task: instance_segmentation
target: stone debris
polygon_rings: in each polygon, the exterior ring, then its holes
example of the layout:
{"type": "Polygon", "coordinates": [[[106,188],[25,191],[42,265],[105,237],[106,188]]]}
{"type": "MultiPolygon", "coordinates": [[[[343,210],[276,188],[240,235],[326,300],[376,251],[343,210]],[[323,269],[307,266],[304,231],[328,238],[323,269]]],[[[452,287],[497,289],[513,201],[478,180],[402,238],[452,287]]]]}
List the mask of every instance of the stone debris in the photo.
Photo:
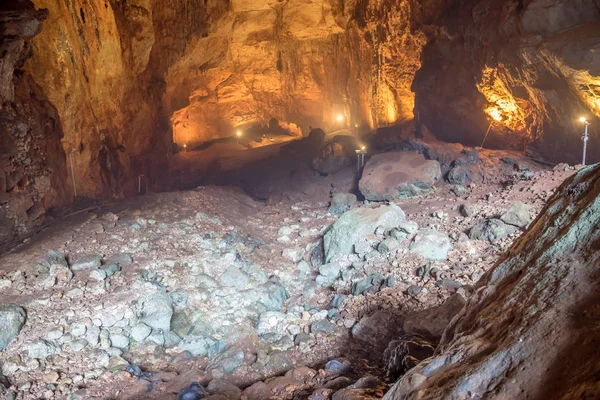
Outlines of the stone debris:
{"type": "MultiPolygon", "coordinates": [[[[499,185],[466,183],[464,198],[448,197],[453,187],[441,182],[418,198],[395,199],[388,204],[357,203],[353,195],[341,192],[331,204],[283,203],[248,212],[244,205],[225,207],[217,200],[231,194],[226,189],[212,187],[186,192],[160,194],[146,200],[145,207],[117,213],[103,212],[47,240],[48,253],[3,254],[0,263],[17,269],[0,269],[0,282],[12,302],[27,305],[27,313],[19,306],[9,305],[12,315],[6,320],[0,311],[0,327],[7,322],[13,328],[0,330],[4,350],[1,367],[13,391],[26,399],[47,397],[50,384],[54,398],[86,398],[93,392],[109,398],[113,387],[124,387],[132,397],[160,398],[168,390],[173,399],[194,381],[206,390],[207,398],[226,396],[256,398],[306,396],[381,398],[387,385],[367,377],[374,371],[353,361],[351,370],[336,371],[335,356],[361,354],[375,367],[389,344],[407,332],[435,340],[472,292],[471,288],[515,237],[519,227],[526,226],[538,212],[562,178],[573,172],[543,171],[508,188],[499,185]],[[301,365],[324,365],[322,370],[301,369],[301,365]],[[142,369],[135,375],[124,370],[135,365],[142,369]],[[339,214],[330,209],[332,204],[340,205],[339,214]],[[165,371],[176,376],[162,381],[165,371]],[[510,235],[493,230],[502,226],[510,235]]],[[[394,357],[409,362],[398,350],[394,357]]]]}

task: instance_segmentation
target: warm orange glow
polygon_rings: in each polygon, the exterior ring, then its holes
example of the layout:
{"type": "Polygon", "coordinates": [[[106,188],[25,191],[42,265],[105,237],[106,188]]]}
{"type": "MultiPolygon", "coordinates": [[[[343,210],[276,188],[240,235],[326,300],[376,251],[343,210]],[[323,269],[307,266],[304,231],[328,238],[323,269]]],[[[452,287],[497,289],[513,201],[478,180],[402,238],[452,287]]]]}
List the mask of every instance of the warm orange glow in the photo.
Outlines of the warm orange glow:
{"type": "Polygon", "coordinates": [[[523,128],[525,119],[527,115],[527,110],[523,108],[522,101],[514,97],[510,89],[504,82],[501,68],[488,68],[484,69],[482,79],[477,85],[478,90],[483,94],[488,102],[488,106],[484,110],[486,114],[494,120],[511,129],[518,130],[523,128]]]}
{"type": "Polygon", "coordinates": [[[397,119],[397,114],[396,105],[395,103],[390,101],[387,105],[387,121],[388,123],[392,123],[396,121],[397,119]]]}
{"type": "Polygon", "coordinates": [[[343,115],[338,115],[337,117],[337,121],[342,122],[344,119],[343,115]]]}
{"type": "Polygon", "coordinates": [[[583,123],[587,122],[587,119],[584,117],[580,117],[579,120],[582,124],[583,123]]]}
{"type": "Polygon", "coordinates": [[[241,136],[242,132],[241,131],[237,131],[236,134],[238,137],[241,136]]]}
{"type": "Polygon", "coordinates": [[[361,146],[361,150],[364,151],[366,150],[366,146],[362,145],[364,146],[361,146]]]}
{"type": "Polygon", "coordinates": [[[486,111],[495,121],[500,122],[502,121],[502,117],[500,111],[497,107],[491,107],[486,110],[486,111]]]}

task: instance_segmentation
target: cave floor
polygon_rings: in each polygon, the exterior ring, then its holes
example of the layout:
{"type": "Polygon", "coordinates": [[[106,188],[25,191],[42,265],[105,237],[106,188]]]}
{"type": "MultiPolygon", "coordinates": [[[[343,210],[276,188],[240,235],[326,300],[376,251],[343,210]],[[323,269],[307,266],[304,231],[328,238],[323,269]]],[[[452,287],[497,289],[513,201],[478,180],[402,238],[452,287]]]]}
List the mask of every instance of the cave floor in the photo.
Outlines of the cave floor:
{"type": "MultiPolygon", "coordinates": [[[[345,356],[352,364],[356,375],[375,374],[382,377],[380,343],[388,326],[377,326],[374,331],[382,335],[362,336],[350,333],[354,327],[379,310],[402,316],[439,305],[458,290],[467,292],[521,232],[492,243],[468,239],[465,234],[476,222],[502,214],[518,200],[530,205],[536,215],[554,190],[573,171],[537,169],[527,181],[510,176],[495,183],[472,185],[466,194],[458,198],[451,190],[452,186],[441,182],[434,192],[424,197],[394,201],[407,213],[407,219],[450,235],[454,247],[446,261],[427,261],[408,251],[407,240],[396,254],[373,255],[355,275],[326,289],[314,283],[318,271],[309,263],[325,230],[339,217],[328,213],[326,200],[298,202],[285,200],[267,205],[235,187],[201,186],[192,190],[145,195],[61,220],[32,239],[0,257],[0,303],[22,304],[27,310],[27,320],[21,332],[2,354],[2,373],[10,378],[19,399],[66,398],[71,392],[83,396],[74,398],[175,399],[178,391],[194,380],[206,384],[213,379],[224,378],[241,388],[300,366],[320,368],[326,361],[345,356]],[[139,332],[138,319],[149,318],[158,325],[164,317],[160,305],[150,305],[155,293],[167,291],[172,301],[171,332],[156,328],[150,333],[139,332]],[[394,285],[371,294],[351,296],[351,284],[375,272],[394,279],[394,285]],[[50,250],[65,253],[71,268],[79,262],[83,269],[50,277],[40,266],[50,250]],[[436,285],[436,279],[417,275],[419,267],[440,269],[450,285],[436,285]],[[109,276],[96,268],[101,259],[106,266],[110,257],[120,257],[122,269],[109,276]],[[266,315],[256,303],[280,302],[281,311],[266,315]],[[145,372],[141,377],[123,370],[130,364],[139,366],[145,372]],[[331,302],[335,294],[349,295],[342,305],[331,307],[331,302]],[[462,215],[460,209],[465,203],[472,211],[471,217],[462,215]],[[317,321],[333,321],[314,328],[317,321]],[[416,295],[408,287],[422,288],[416,295]],[[283,288],[290,297],[278,296],[283,288]]],[[[290,387],[280,390],[279,398],[293,398],[290,387]]],[[[351,173],[352,169],[338,173],[341,177],[351,173]]]]}

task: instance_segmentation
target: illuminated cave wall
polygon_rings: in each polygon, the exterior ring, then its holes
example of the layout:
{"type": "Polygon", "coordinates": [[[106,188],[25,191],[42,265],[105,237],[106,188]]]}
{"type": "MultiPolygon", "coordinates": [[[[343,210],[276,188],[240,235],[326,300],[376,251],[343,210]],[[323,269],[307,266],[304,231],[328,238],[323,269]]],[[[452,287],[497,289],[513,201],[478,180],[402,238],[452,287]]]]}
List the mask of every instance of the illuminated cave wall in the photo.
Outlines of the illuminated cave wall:
{"type": "Polygon", "coordinates": [[[411,1],[312,1],[232,0],[226,8],[219,2],[208,2],[207,11],[209,28],[206,35],[196,37],[189,43],[183,56],[167,72],[164,108],[171,116],[175,143],[200,142],[215,138],[230,136],[236,131],[257,124],[265,124],[273,117],[283,122],[295,124],[306,133],[310,125],[330,130],[360,127],[363,131],[413,118],[414,96],[410,89],[413,75],[420,67],[420,52],[426,41],[425,35],[411,26],[415,6],[411,1]],[[342,122],[337,120],[338,114],[344,117],[342,122]]]}
{"type": "Polygon", "coordinates": [[[600,36],[600,0],[489,0],[483,1],[461,0],[435,24],[442,27],[423,52],[423,67],[416,75],[413,87],[416,93],[416,111],[426,126],[441,139],[479,145],[491,122],[492,128],[486,146],[525,149],[533,155],[554,161],[575,163],[581,160],[583,126],[578,117],[583,116],[591,121],[588,162],[600,161],[600,36]]]}

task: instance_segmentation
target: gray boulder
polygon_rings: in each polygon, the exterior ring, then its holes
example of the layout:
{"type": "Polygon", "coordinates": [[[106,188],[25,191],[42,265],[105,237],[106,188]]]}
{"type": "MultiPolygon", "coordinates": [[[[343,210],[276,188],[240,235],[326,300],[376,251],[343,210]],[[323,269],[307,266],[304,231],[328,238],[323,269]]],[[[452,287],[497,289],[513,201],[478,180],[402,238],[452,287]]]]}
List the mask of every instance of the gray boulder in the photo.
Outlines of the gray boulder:
{"type": "Polygon", "coordinates": [[[509,225],[498,219],[489,219],[481,222],[472,227],[469,233],[469,238],[473,240],[479,240],[493,242],[500,240],[506,237],[517,230],[516,226],[509,225]]]}
{"type": "Polygon", "coordinates": [[[504,223],[515,226],[520,228],[524,228],[530,223],[532,218],[531,213],[531,207],[521,202],[517,202],[504,214],[500,218],[504,223]]]}
{"type": "Polygon", "coordinates": [[[26,319],[26,313],[23,308],[15,305],[5,304],[0,304],[0,351],[4,350],[19,333],[26,319]]]}
{"type": "Polygon", "coordinates": [[[428,228],[420,230],[411,243],[409,251],[418,254],[429,260],[446,260],[450,251],[453,249],[450,239],[446,234],[441,233],[434,229],[428,228]]]}
{"type": "Polygon", "coordinates": [[[101,256],[95,254],[84,256],[79,258],[71,265],[71,269],[74,271],[90,269],[98,269],[101,265],[101,256]]]}
{"type": "Polygon", "coordinates": [[[441,177],[441,170],[439,162],[434,160],[427,160],[420,154],[416,152],[391,152],[375,155],[370,159],[364,169],[362,177],[359,182],[359,189],[367,200],[376,201],[392,200],[399,198],[407,198],[427,194],[441,177]]]}
{"type": "Polygon", "coordinates": [[[319,274],[316,280],[318,284],[324,287],[328,287],[332,285],[340,276],[341,266],[339,263],[334,262],[326,264],[319,267],[319,274]]]}
{"type": "Polygon", "coordinates": [[[162,291],[158,290],[146,295],[139,300],[136,309],[138,318],[147,325],[154,329],[161,329],[165,331],[169,331],[173,312],[172,300],[168,294],[162,291]]]}
{"type": "Polygon", "coordinates": [[[231,264],[224,272],[220,277],[220,280],[223,285],[229,287],[234,287],[240,289],[247,287],[250,280],[248,276],[244,273],[237,267],[231,264]]]}
{"type": "Polygon", "coordinates": [[[51,355],[55,354],[60,352],[60,348],[59,348],[54,344],[50,342],[43,340],[37,340],[32,342],[27,346],[28,356],[33,359],[44,359],[51,355]]]}
{"type": "Polygon", "coordinates": [[[449,183],[455,185],[459,185],[466,186],[471,180],[469,171],[464,166],[458,165],[450,170],[447,175],[446,178],[449,183]]]}
{"type": "Polygon", "coordinates": [[[330,206],[328,212],[332,214],[341,214],[348,210],[356,203],[357,199],[356,195],[349,193],[337,193],[332,196],[330,206]]]}
{"type": "Polygon", "coordinates": [[[354,250],[354,245],[367,236],[374,233],[377,228],[381,228],[384,230],[389,230],[398,226],[405,220],[405,214],[400,207],[393,205],[387,205],[374,208],[360,208],[351,210],[344,213],[328,230],[324,236],[325,261],[330,262],[336,255],[345,254],[352,254],[354,250]]]}

